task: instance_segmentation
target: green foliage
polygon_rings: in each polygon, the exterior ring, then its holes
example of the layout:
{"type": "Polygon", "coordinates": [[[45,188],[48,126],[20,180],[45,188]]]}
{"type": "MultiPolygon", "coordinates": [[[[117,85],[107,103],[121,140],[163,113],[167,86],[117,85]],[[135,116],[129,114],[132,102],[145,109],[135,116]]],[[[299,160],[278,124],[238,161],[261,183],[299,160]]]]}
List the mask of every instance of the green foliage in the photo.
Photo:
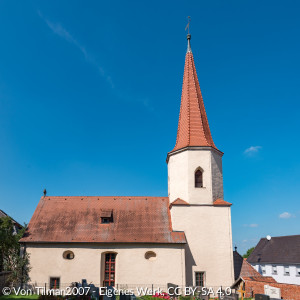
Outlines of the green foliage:
{"type": "Polygon", "coordinates": [[[248,258],[253,251],[255,247],[251,247],[253,248],[248,249],[246,253],[246,254],[243,255],[243,258],[248,258]]]}
{"type": "Polygon", "coordinates": [[[12,295],[4,296],[0,296],[0,300],[34,300],[38,299],[39,296],[35,294],[33,295],[28,295],[24,296],[20,295],[16,295],[10,294],[12,295]]]}
{"type": "Polygon", "coordinates": [[[29,255],[26,253],[21,253],[22,248],[19,242],[20,239],[23,235],[26,229],[25,226],[18,233],[14,233],[14,224],[10,217],[5,217],[0,219],[0,258],[2,262],[3,266],[3,271],[9,271],[11,272],[8,278],[9,283],[13,285],[22,283],[26,283],[30,280],[28,274],[30,269],[29,264],[29,255]]]}

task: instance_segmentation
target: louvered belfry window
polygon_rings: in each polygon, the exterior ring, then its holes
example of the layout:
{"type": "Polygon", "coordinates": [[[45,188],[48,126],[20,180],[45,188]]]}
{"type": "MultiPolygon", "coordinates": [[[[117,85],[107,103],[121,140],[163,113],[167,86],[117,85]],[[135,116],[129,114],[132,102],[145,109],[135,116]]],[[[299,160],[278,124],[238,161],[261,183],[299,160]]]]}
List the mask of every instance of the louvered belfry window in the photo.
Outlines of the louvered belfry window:
{"type": "Polygon", "coordinates": [[[105,256],[105,267],[104,282],[104,286],[115,286],[115,273],[116,269],[115,265],[116,261],[116,254],[114,253],[107,253],[105,256]]]}
{"type": "Polygon", "coordinates": [[[200,188],[204,187],[203,186],[203,173],[199,168],[197,171],[196,169],[195,176],[195,187],[200,188]]]}

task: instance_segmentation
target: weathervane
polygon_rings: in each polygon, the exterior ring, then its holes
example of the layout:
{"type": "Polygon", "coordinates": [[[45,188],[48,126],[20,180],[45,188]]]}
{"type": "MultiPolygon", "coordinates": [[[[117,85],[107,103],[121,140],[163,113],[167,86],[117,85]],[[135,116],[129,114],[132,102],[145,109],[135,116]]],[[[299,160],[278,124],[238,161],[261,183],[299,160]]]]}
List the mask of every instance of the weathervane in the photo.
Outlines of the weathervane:
{"type": "Polygon", "coordinates": [[[188,34],[189,34],[189,30],[191,17],[190,16],[186,17],[188,18],[188,23],[185,28],[185,31],[188,30],[188,34]]]}

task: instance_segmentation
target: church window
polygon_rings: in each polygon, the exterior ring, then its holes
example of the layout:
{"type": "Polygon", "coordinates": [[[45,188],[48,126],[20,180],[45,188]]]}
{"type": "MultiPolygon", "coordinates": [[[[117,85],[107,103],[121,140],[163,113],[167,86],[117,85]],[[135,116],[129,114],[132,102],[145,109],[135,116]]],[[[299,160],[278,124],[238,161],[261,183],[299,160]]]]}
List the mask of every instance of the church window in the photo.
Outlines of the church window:
{"type": "Polygon", "coordinates": [[[152,251],[147,251],[145,254],[145,259],[150,260],[148,261],[152,261],[156,259],[156,253],[152,251]]]}
{"type": "Polygon", "coordinates": [[[104,286],[115,286],[115,280],[116,262],[116,253],[106,253],[105,256],[105,262],[104,281],[104,286]]]}
{"type": "Polygon", "coordinates": [[[63,256],[64,259],[71,260],[75,258],[73,257],[75,257],[73,252],[68,250],[69,251],[64,251],[63,256]]]}
{"type": "Polygon", "coordinates": [[[198,188],[202,188],[203,186],[203,171],[199,168],[198,168],[195,173],[195,187],[198,188]]]}
{"type": "Polygon", "coordinates": [[[60,287],[60,278],[58,277],[50,277],[50,289],[59,289],[60,287]]]}
{"type": "Polygon", "coordinates": [[[300,266],[297,266],[296,275],[296,276],[300,276],[300,266]]]}
{"type": "Polygon", "coordinates": [[[262,274],[266,274],[266,267],[267,266],[263,265],[261,267],[262,274]]]}
{"type": "Polygon", "coordinates": [[[272,274],[276,275],[277,273],[277,267],[278,266],[274,265],[272,267],[272,274]]]}
{"type": "Polygon", "coordinates": [[[195,283],[197,287],[204,287],[204,278],[205,272],[195,272],[195,283]]]}

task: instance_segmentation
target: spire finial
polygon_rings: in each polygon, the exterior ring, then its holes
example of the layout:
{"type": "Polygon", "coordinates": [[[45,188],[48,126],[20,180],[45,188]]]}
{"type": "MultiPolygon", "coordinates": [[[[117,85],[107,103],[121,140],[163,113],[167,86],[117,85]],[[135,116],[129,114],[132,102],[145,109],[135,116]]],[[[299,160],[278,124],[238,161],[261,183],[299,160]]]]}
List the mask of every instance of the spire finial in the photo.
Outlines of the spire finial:
{"type": "Polygon", "coordinates": [[[188,23],[185,29],[186,30],[188,30],[187,38],[188,42],[187,52],[192,52],[191,50],[191,46],[190,42],[191,38],[191,34],[189,33],[190,21],[191,17],[189,15],[188,17],[188,23]]]}

